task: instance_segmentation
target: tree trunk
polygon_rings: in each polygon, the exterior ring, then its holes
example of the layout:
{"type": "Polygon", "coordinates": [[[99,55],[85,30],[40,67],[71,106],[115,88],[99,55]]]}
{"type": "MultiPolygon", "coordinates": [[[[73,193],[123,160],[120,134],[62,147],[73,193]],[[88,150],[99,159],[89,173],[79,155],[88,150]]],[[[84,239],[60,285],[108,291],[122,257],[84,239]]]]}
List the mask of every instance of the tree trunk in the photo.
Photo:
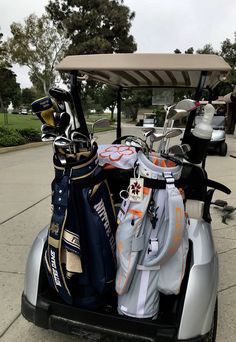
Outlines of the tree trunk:
{"type": "Polygon", "coordinates": [[[1,94],[0,97],[0,112],[3,113],[4,113],[5,110],[2,98],[1,94]]]}
{"type": "Polygon", "coordinates": [[[112,111],[111,112],[110,121],[113,122],[114,118],[114,112],[115,106],[112,106],[108,108],[112,111]]]}
{"type": "Polygon", "coordinates": [[[48,91],[47,86],[45,81],[43,79],[42,84],[43,82],[43,88],[45,96],[48,96],[48,91]]]}

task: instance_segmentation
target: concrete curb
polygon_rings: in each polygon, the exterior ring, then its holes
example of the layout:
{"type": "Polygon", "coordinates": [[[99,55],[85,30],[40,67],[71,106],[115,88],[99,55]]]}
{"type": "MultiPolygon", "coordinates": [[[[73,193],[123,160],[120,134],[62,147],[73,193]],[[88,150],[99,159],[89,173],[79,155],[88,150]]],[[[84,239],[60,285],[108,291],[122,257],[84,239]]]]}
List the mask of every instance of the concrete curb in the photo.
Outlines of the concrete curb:
{"type": "Polygon", "coordinates": [[[12,146],[8,147],[4,147],[0,148],[0,154],[11,152],[20,151],[18,150],[23,150],[31,148],[34,148],[47,145],[53,143],[51,142],[36,142],[34,143],[30,143],[22,145],[12,146]]]}

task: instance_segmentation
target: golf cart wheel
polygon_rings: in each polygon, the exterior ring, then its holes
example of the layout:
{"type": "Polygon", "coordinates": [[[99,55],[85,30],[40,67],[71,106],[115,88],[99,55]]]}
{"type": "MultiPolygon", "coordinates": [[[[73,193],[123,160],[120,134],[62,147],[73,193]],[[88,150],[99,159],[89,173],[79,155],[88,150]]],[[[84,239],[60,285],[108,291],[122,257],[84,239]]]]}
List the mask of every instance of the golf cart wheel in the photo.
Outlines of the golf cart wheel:
{"type": "Polygon", "coordinates": [[[227,152],[227,145],[224,141],[220,146],[219,150],[219,154],[222,156],[226,156],[227,152]]]}
{"type": "Polygon", "coordinates": [[[207,342],[215,342],[216,340],[217,327],[218,315],[218,300],[216,297],[216,300],[214,312],[213,318],[210,331],[209,332],[204,341],[207,342]]]}

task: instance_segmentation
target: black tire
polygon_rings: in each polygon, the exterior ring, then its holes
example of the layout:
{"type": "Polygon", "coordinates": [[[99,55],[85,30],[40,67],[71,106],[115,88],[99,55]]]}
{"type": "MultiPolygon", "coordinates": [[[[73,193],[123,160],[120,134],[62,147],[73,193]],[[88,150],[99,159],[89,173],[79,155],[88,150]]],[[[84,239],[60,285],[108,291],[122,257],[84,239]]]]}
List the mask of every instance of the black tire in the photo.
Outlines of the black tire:
{"type": "Polygon", "coordinates": [[[222,156],[226,156],[227,154],[227,145],[224,141],[220,146],[219,150],[219,154],[222,156]]]}
{"type": "Polygon", "coordinates": [[[216,302],[214,312],[211,328],[207,336],[204,341],[205,342],[215,342],[216,340],[217,329],[218,313],[218,300],[216,297],[216,302]]]}

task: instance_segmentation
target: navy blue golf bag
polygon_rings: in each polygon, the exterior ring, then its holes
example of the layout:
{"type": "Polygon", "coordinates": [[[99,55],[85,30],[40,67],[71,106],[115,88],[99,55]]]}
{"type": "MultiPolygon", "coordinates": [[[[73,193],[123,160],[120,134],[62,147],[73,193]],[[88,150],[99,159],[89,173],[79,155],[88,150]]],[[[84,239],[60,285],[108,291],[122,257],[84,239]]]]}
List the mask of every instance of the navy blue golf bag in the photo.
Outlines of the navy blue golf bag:
{"type": "Polygon", "coordinates": [[[116,223],[115,214],[108,186],[101,168],[98,164],[96,143],[91,151],[78,154],[75,162],[67,163],[64,167],[54,155],[55,178],[52,184],[52,201],[53,211],[48,236],[44,259],[49,281],[53,287],[66,303],[76,305],[80,307],[94,309],[104,306],[114,298],[114,284],[116,272],[115,239],[116,223]]]}

